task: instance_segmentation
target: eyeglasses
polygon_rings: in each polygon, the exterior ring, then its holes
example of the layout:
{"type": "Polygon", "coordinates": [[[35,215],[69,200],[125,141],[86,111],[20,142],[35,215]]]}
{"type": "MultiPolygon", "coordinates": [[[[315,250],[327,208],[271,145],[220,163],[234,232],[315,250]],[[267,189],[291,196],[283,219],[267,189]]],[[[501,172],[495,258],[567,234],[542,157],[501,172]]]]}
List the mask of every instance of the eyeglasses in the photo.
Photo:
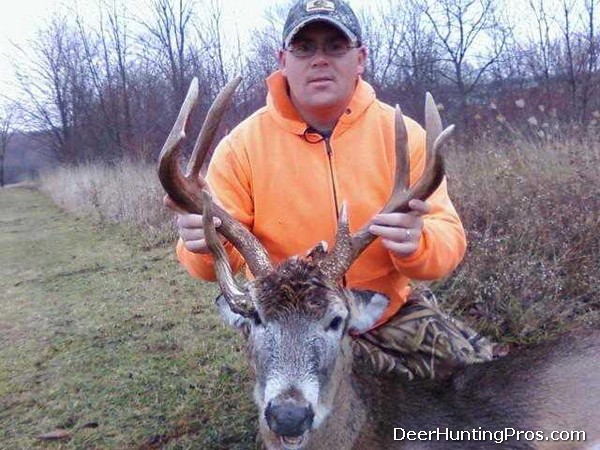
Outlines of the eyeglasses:
{"type": "Polygon", "coordinates": [[[336,40],[325,42],[322,46],[314,42],[299,42],[290,44],[286,49],[296,57],[299,58],[308,58],[314,56],[317,50],[321,49],[326,56],[340,57],[344,55],[354,48],[358,48],[361,44],[351,44],[344,40],[336,40]]]}

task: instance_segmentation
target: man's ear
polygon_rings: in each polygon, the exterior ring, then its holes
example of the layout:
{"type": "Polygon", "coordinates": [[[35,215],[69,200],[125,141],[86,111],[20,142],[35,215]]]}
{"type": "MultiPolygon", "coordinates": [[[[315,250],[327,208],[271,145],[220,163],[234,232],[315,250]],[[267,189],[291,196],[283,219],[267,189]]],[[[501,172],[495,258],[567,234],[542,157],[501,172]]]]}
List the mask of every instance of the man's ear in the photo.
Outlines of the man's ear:
{"type": "Polygon", "coordinates": [[[239,329],[243,327],[246,323],[249,320],[243,316],[232,311],[223,294],[220,294],[215,301],[216,305],[225,324],[234,328],[239,329]]]}
{"type": "Polygon", "coordinates": [[[279,48],[277,57],[278,61],[278,65],[281,72],[284,77],[286,76],[286,55],[287,57],[285,50],[279,48]]]}
{"type": "Polygon", "coordinates": [[[368,56],[368,51],[367,49],[364,45],[359,48],[358,49],[358,58],[357,75],[359,75],[360,76],[364,74],[366,65],[366,61],[368,56]]]}
{"type": "Polygon", "coordinates": [[[365,290],[352,290],[348,292],[348,303],[350,310],[349,332],[361,334],[367,331],[374,326],[381,317],[389,304],[389,299],[385,296],[377,292],[365,290]]]}

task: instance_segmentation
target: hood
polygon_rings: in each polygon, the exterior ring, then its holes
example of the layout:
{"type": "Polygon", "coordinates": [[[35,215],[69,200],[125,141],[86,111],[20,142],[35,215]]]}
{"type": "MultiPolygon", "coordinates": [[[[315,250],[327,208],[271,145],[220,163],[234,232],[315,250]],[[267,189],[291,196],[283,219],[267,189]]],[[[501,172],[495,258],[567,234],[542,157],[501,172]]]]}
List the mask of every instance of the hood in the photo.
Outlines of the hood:
{"type": "MultiPolygon", "coordinates": [[[[308,125],[301,117],[293,104],[289,95],[287,81],[279,70],[272,74],[267,78],[268,92],[266,103],[267,110],[281,127],[294,134],[301,135],[304,133],[308,125]]],[[[350,125],[360,118],[373,103],[376,97],[373,87],[360,77],[355,92],[346,111],[340,118],[335,128],[335,134],[339,135],[345,131],[350,125]]]]}

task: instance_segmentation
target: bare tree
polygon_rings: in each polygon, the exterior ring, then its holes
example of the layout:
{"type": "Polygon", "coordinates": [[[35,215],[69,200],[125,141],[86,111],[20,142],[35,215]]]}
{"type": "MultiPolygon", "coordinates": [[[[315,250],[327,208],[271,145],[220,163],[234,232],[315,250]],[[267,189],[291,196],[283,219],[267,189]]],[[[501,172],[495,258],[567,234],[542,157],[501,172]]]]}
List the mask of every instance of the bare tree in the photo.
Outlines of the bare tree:
{"type": "Polygon", "coordinates": [[[124,136],[120,139],[120,146],[126,150],[133,146],[133,126],[131,112],[131,103],[129,89],[129,66],[128,62],[129,54],[129,34],[125,18],[126,12],[126,2],[121,2],[119,10],[115,1],[111,7],[107,8],[110,35],[112,40],[112,48],[116,57],[116,65],[119,83],[119,94],[122,123],[122,128],[124,136]]]}
{"type": "Polygon", "coordinates": [[[397,88],[397,81],[390,75],[396,72],[399,62],[400,50],[405,38],[405,25],[402,15],[398,12],[403,10],[398,0],[388,0],[384,2],[378,2],[373,8],[364,8],[360,14],[363,27],[363,42],[369,51],[366,76],[367,80],[380,92],[386,88],[391,89],[397,88]]]}
{"type": "Polygon", "coordinates": [[[585,0],[584,4],[585,8],[584,20],[585,26],[585,42],[587,50],[586,52],[587,58],[586,57],[585,71],[582,82],[581,97],[581,119],[583,120],[587,117],[588,111],[588,107],[592,98],[597,98],[598,94],[598,77],[599,65],[600,36],[596,34],[597,11],[600,6],[600,0],[585,0]],[[594,93],[595,88],[595,95],[591,95],[594,93]]]}
{"type": "MultiPolygon", "coordinates": [[[[548,66],[553,68],[552,76],[547,69],[545,76],[548,86],[546,95],[556,95],[557,87],[562,85],[568,93],[568,98],[564,99],[565,106],[570,105],[570,111],[565,111],[567,117],[579,120],[585,120],[589,102],[592,97],[590,93],[594,86],[592,80],[597,70],[597,36],[595,36],[595,7],[599,0],[561,0],[559,13],[554,16],[554,25],[559,33],[554,37],[545,37],[550,43],[549,47],[555,48],[554,61],[547,62],[548,66]]],[[[543,4],[538,4],[539,9],[543,11],[543,4]]]]}
{"type": "MultiPolygon", "coordinates": [[[[190,55],[189,60],[195,74],[202,79],[201,92],[201,111],[207,111],[210,105],[209,99],[214,97],[229,80],[238,75],[242,69],[239,59],[243,50],[239,48],[240,42],[238,46],[238,61],[236,61],[234,44],[236,37],[234,33],[225,34],[224,25],[223,6],[221,0],[204,0],[202,7],[203,13],[194,24],[194,28],[196,40],[190,47],[190,55]]],[[[242,117],[236,117],[238,122],[242,117]]]]}
{"type": "Polygon", "coordinates": [[[94,88],[94,96],[92,100],[96,110],[90,124],[90,131],[95,137],[97,143],[95,147],[104,159],[119,158],[131,148],[133,137],[128,77],[129,73],[128,61],[129,55],[129,35],[125,19],[126,7],[123,2],[102,0],[98,5],[100,17],[96,27],[90,27],[79,14],[74,15],[79,33],[78,37],[84,51],[83,57],[88,71],[91,84],[94,88]]]}
{"type": "Polygon", "coordinates": [[[77,113],[77,109],[87,96],[87,92],[75,92],[73,85],[86,90],[88,85],[83,79],[85,71],[81,66],[79,42],[64,16],[56,15],[31,44],[31,53],[23,52],[23,58],[16,67],[16,76],[29,103],[24,109],[28,123],[40,130],[46,130],[51,136],[51,150],[57,160],[64,163],[72,163],[78,160],[75,129],[82,119],[77,113]]]}
{"type": "Polygon", "coordinates": [[[174,104],[180,104],[184,97],[189,79],[186,58],[188,47],[187,39],[189,30],[192,24],[193,12],[195,8],[193,0],[178,0],[174,2],[169,0],[152,0],[153,14],[154,12],[153,22],[145,22],[144,26],[150,34],[150,39],[143,39],[153,50],[154,63],[158,65],[170,82],[174,96],[174,104]]]}
{"type": "Polygon", "coordinates": [[[577,93],[578,81],[576,63],[574,60],[574,45],[573,40],[574,38],[572,26],[572,12],[575,4],[575,0],[562,0],[561,4],[563,24],[562,30],[564,38],[564,46],[566,62],[566,68],[568,84],[571,97],[572,106],[575,106],[577,102],[577,93]]]}
{"type": "Polygon", "coordinates": [[[464,127],[468,125],[468,97],[474,90],[486,72],[498,59],[504,50],[508,34],[503,22],[499,17],[497,0],[443,0],[437,1],[423,0],[424,12],[434,30],[444,61],[450,65],[451,71],[442,70],[440,74],[455,86],[460,108],[460,113],[464,127]],[[482,43],[486,40],[491,43],[488,49],[484,49],[482,43]]]}
{"type": "MultiPolygon", "coordinates": [[[[264,79],[277,68],[277,51],[282,45],[281,31],[292,0],[275,1],[265,12],[266,25],[251,32],[248,40],[227,30],[224,0],[150,0],[152,17],[134,35],[124,0],[98,0],[100,20],[89,24],[75,9],[53,17],[15,64],[17,76],[23,95],[24,118],[40,135],[57,160],[66,164],[97,159],[116,161],[126,154],[139,158],[154,157],[193,75],[200,77],[201,95],[198,116],[206,114],[209,99],[233,76],[242,75],[244,80],[235,100],[238,107],[225,117],[224,131],[262,105],[266,91],[264,79]]],[[[584,121],[599,104],[599,38],[597,28],[599,0],[559,0],[560,9],[549,10],[545,0],[528,0],[527,6],[533,14],[528,25],[533,34],[528,40],[515,32],[511,52],[506,52],[510,29],[498,12],[499,0],[385,0],[368,9],[356,10],[362,18],[364,43],[369,49],[367,78],[377,90],[380,98],[390,103],[401,102],[405,111],[419,119],[421,101],[424,91],[431,90],[449,109],[448,114],[459,113],[464,124],[473,113],[475,101],[492,95],[509,99],[518,84],[524,95],[553,95],[552,100],[544,100],[544,105],[573,106],[570,116],[584,121]],[[486,92],[479,87],[486,82],[486,92]]]]}
{"type": "Polygon", "coordinates": [[[443,98],[443,90],[439,83],[440,61],[439,51],[435,44],[436,37],[432,29],[426,24],[427,19],[419,5],[419,0],[406,0],[405,5],[405,11],[404,22],[405,30],[398,70],[399,74],[397,78],[399,78],[404,96],[408,98],[409,104],[404,109],[414,115],[420,112],[422,99],[427,91],[435,92],[437,98],[443,98]]]}
{"type": "Polygon", "coordinates": [[[553,42],[550,35],[551,23],[553,19],[551,15],[546,9],[547,4],[542,0],[529,0],[528,4],[534,15],[535,21],[537,26],[536,31],[537,34],[536,51],[529,60],[534,74],[537,78],[542,80],[547,87],[551,78],[552,70],[555,65],[556,60],[554,56],[553,42]]]}
{"type": "Polygon", "coordinates": [[[12,127],[13,125],[13,111],[8,109],[0,118],[0,187],[4,187],[5,184],[4,175],[5,158],[9,142],[13,135],[12,127]]]}
{"type": "Polygon", "coordinates": [[[282,31],[287,12],[293,3],[293,0],[286,0],[285,2],[274,4],[268,7],[264,15],[267,24],[262,27],[252,30],[251,34],[250,47],[245,51],[243,72],[245,78],[243,87],[246,92],[247,109],[252,110],[264,104],[264,97],[266,93],[266,87],[264,81],[278,66],[277,53],[282,46],[282,31]]]}
{"type": "Polygon", "coordinates": [[[198,50],[205,62],[204,66],[207,78],[214,85],[215,91],[208,94],[212,98],[227,83],[229,74],[228,66],[225,55],[226,51],[224,38],[223,25],[223,9],[220,0],[207,0],[203,6],[204,13],[195,27],[200,46],[198,50]]]}
{"type": "Polygon", "coordinates": [[[82,49],[81,59],[86,68],[88,84],[93,93],[93,98],[89,99],[95,104],[89,108],[93,109],[86,131],[88,141],[92,141],[98,152],[104,155],[114,155],[121,146],[120,132],[117,122],[118,113],[114,110],[114,105],[111,98],[115,83],[111,61],[111,53],[108,47],[102,18],[100,22],[100,30],[95,30],[85,23],[83,18],[78,12],[74,15],[78,33],[77,37],[82,49]],[[105,141],[109,142],[103,145],[105,141]]]}

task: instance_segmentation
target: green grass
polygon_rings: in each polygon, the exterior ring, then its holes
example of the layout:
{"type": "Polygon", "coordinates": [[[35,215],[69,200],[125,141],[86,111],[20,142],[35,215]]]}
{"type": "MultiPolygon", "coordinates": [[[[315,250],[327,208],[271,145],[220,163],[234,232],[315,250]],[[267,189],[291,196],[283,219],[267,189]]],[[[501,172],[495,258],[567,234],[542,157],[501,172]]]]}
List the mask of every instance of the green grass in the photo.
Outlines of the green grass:
{"type": "Polygon", "coordinates": [[[250,394],[251,384],[243,357],[242,340],[222,325],[212,301],[216,294],[215,286],[192,280],[176,263],[171,247],[149,247],[143,236],[116,225],[95,225],[85,219],[77,219],[58,210],[47,197],[35,191],[20,189],[0,190],[0,438],[2,449],[48,448],[57,449],[130,449],[175,448],[254,449],[255,415],[250,394]],[[57,442],[40,441],[37,436],[58,429],[66,429],[73,435],[70,439],[57,442]]]}
{"type": "MultiPolygon", "coordinates": [[[[174,261],[172,217],[161,205],[162,190],[156,179],[154,165],[122,165],[110,168],[92,167],[62,168],[42,178],[43,187],[61,207],[80,218],[60,212],[42,193],[13,189],[0,191],[0,448],[150,449],[155,448],[239,449],[254,448],[256,413],[250,401],[250,383],[239,338],[223,327],[212,302],[217,288],[191,279],[174,261]],[[39,442],[35,436],[64,427],[74,434],[71,440],[57,443],[39,442]]],[[[597,328],[600,324],[600,176],[600,141],[596,136],[545,141],[508,137],[505,143],[480,141],[471,148],[456,147],[448,152],[449,191],[465,226],[469,243],[466,259],[450,277],[435,283],[434,290],[444,307],[493,339],[502,342],[527,343],[550,339],[571,328],[597,328]]]]}

